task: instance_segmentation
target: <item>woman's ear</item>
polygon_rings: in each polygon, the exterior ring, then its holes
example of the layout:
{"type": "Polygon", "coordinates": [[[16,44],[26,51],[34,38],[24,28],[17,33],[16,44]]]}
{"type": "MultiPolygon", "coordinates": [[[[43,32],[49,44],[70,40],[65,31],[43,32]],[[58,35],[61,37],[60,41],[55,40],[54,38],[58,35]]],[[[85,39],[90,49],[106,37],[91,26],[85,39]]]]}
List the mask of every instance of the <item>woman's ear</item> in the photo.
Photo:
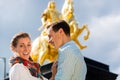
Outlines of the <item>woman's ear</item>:
{"type": "Polygon", "coordinates": [[[13,52],[16,52],[16,50],[14,46],[12,46],[11,49],[13,52]]]}

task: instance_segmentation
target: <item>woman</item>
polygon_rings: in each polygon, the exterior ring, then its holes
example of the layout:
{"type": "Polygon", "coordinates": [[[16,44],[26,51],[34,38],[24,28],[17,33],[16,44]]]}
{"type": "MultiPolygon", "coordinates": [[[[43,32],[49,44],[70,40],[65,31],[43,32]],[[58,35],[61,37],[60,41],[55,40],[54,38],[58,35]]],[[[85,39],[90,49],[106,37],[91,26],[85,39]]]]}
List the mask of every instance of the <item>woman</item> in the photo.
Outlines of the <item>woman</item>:
{"type": "Polygon", "coordinates": [[[11,67],[9,72],[9,76],[10,80],[43,80],[43,78],[40,71],[40,65],[38,63],[34,63],[30,57],[31,47],[32,49],[31,44],[31,39],[28,33],[21,32],[21,33],[16,34],[12,39],[10,45],[11,49],[14,53],[14,55],[10,60],[11,67]]]}

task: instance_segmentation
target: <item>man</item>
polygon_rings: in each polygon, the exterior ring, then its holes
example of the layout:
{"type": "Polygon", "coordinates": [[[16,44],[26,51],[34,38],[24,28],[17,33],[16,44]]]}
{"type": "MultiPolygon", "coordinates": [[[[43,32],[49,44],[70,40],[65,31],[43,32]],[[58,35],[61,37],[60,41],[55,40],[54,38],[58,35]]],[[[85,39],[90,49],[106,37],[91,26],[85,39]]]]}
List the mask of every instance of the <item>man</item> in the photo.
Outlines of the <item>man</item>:
{"type": "Polygon", "coordinates": [[[52,71],[52,78],[51,76],[50,80],[85,80],[87,70],[86,65],[84,59],[84,57],[83,57],[79,48],[75,42],[71,40],[70,35],[70,28],[68,24],[64,21],[63,20],[52,24],[48,26],[47,25],[47,30],[49,39],[49,43],[51,43],[55,48],[59,49],[58,54],[58,63],[54,63],[53,66],[54,69],[52,71]],[[57,67],[57,71],[56,69],[57,67]]]}

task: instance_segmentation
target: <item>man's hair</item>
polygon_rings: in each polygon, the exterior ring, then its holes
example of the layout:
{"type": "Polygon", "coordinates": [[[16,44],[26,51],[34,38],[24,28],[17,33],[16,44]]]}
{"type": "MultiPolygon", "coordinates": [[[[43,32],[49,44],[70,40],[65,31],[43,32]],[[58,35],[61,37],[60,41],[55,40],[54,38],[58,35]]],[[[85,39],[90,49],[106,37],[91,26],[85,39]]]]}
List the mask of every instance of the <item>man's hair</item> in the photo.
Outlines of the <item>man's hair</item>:
{"type": "Polygon", "coordinates": [[[61,21],[53,23],[53,24],[47,26],[47,29],[51,27],[53,28],[51,29],[55,32],[56,32],[61,28],[62,28],[65,34],[69,36],[70,36],[70,27],[68,23],[66,21],[62,20],[61,21]]]}

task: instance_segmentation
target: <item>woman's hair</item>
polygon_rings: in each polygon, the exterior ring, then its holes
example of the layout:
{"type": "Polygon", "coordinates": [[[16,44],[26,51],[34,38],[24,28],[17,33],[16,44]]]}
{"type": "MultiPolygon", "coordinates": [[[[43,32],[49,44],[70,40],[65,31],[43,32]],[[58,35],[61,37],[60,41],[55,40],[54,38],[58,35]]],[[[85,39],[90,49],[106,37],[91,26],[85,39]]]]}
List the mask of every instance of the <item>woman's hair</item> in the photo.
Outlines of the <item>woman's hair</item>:
{"type": "Polygon", "coordinates": [[[10,45],[11,49],[12,47],[16,47],[19,39],[22,38],[26,38],[27,36],[30,40],[31,39],[28,33],[22,32],[15,34],[11,40],[10,45]]]}

